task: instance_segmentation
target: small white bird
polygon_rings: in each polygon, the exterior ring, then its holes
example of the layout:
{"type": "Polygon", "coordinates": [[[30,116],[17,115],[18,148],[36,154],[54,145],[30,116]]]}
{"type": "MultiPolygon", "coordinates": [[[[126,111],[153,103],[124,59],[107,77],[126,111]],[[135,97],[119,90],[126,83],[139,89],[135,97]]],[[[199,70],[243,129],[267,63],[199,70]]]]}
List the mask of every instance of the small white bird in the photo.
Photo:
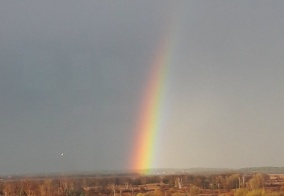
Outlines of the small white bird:
{"type": "Polygon", "coordinates": [[[63,154],[65,153],[61,153],[61,156],[65,155],[63,154]]]}

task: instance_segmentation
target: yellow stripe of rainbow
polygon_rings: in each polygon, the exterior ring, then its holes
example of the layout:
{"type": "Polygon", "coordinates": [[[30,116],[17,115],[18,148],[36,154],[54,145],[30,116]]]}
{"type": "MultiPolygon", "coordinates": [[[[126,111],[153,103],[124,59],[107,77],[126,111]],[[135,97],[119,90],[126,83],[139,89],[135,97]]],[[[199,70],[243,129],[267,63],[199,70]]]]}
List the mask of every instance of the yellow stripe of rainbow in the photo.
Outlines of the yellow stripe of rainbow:
{"type": "MultiPolygon", "coordinates": [[[[144,170],[151,169],[154,163],[155,150],[157,150],[157,146],[155,144],[160,133],[161,123],[161,114],[163,103],[165,97],[166,81],[168,73],[169,65],[171,61],[171,57],[174,46],[176,32],[180,15],[177,12],[172,12],[170,15],[169,27],[168,31],[166,31],[159,44],[151,67],[149,79],[144,92],[144,95],[141,106],[137,126],[135,132],[134,138],[133,151],[130,160],[130,168],[137,170],[144,170]]],[[[174,9],[176,11],[179,9],[174,9]]]]}

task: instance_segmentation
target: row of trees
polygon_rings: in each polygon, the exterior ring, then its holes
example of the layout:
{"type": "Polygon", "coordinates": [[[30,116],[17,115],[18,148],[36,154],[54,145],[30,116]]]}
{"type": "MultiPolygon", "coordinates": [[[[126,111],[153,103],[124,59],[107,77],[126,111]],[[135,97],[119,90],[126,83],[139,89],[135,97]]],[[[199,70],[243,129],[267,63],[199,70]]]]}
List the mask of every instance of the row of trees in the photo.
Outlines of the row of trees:
{"type": "Polygon", "coordinates": [[[224,174],[222,175],[173,175],[151,176],[131,175],[133,176],[112,176],[96,178],[98,177],[65,178],[43,179],[28,179],[8,180],[0,181],[0,195],[15,195],[24,196],[51,195],[55,196],[60,195],[68,196],[99,195],[97,194],[114,195],[135,195],[139,193],[148,195],[169,192],[173,195],[179,193],[189,193],[192,195],[196,195],[200,193],[204,190],[210,191],[223,190],[222,192],[227,192],[233,189],[238,190],[234,193],[239,196],[243,193],[249,194],[250,191],[265,188],[265,183],[269,178],[269,176],[265,174],[254,174],[250,175],[240,174],[224,174]]]}
{"type": "Polygon", "coordinates": [[[86,195],[83,193],[85,193],[83,188],[80,184],[80,181],[76,180],[56,179],[46,179],[42,180],[30,179],[23,179],[21,180],[11,180],[1,181],[0,186],[0,195],[11,196],[25,196],[52,195],[56,196],[57,195],[62,195],[60,196],[67,195],[76,195],[80,196],[81,195],[86,195]]]}

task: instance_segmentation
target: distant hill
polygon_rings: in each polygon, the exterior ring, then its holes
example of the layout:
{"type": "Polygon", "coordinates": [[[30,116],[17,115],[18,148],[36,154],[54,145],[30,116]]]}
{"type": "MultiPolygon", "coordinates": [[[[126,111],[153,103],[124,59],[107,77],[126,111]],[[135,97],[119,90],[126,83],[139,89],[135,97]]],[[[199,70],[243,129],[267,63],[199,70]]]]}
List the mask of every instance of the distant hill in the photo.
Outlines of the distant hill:
{"type": "Polygon", "coordinates": [[[231,173],[236,171],[234,169],[218,168],[197,168],[179,169],[170,169],[164,168],[166,169],[152,169],[147,171],[147,174],[152,175],[167,175],[174,174],[178,175],[183,174],[197,174],[195,175],[202,174],[210,174],[227,173],[231,173]]]}
{"type": "Polygon", "coordinates": [[[259,173],[276,174],[284,174],[284,167],[252,167],[248,168],[243,168],[236,170],[242,173],[259,173]]]}
{"type": "Polygon", "coordinates": [[[284,167],[251,167],[247,168],[234,169],[226,168],[198,168],[178,169],[171,169],[167,168],[163,169],[158,169],[144,170],[136,171],[136,173],[142,173],[140,174],[146,173],[149,175],[169,175],[174,174],[178,175],[183,174],[194,174],[199,175],[197,174],[204,175],[216,174],[235,173],[258,173],[277,174],[284,174],[284,167]]]}
{"type": "Polygon", "coordinates": [[[18,175],[6,176],[4,175],[0,176],[0,179],[19,179],[25,177],[37,179],[51,178],[55,178],[59,176],[70,177],[82,178],[91,177],[97,178],[126,176],[149,175],[183,175],[187,174],[198,175],[207,175],[222,174],[239,173],[250,174],[255,173],[278,174],[284,174],[284,167],[251,167],[247,168],[234,169],[226,168],[196,168],[180,169],[168,168],[160,169],[138,170],[109,170],[93,172],[76,172],[60,174],[56,173],[42,174],[18,175]]]}

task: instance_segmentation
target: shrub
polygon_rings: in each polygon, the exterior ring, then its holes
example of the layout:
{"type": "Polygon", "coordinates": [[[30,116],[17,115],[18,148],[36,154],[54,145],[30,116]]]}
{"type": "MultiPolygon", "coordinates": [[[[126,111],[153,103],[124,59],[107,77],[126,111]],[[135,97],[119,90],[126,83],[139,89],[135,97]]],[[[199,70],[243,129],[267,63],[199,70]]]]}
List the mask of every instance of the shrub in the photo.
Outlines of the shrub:
{"type": "Polygon", "coordinates": [[[190,191],[190,195],[194,196],[200,194],[201,193],[201,189],[198,187],[194,185],[192,187],[191,185],[190,191]]]}
{"type": "Polygon", "coordinates": [[[246,196],[266,196],[267,195],[263,189],[256,189],[254,190],[253,190],[247,193],[246,196]]]}
{"type": "Polygon", "coordinates": [[[246,195],[249,191],[248,189],[242,188],[241,189],[237,189],[234,193],[234,196],[242,196],[246,195]]]}

